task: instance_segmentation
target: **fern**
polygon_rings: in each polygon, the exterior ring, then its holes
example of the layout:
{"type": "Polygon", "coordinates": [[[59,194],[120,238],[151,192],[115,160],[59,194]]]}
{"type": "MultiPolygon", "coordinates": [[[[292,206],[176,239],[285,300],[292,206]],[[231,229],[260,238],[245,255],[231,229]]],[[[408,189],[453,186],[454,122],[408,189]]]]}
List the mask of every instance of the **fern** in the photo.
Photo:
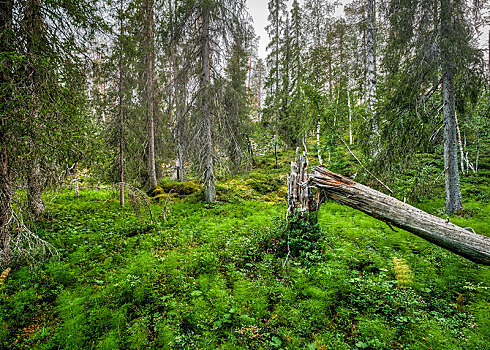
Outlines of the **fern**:
{"type": "Polygon", "coordinates": [[[409,266],[405,260],[394,257],[393,260],[394,267],[395,277],[398,283],[398,287],[401,289],[405,289],[409,287],[412,283],[413,279],[413,275],[411,270],[409,266]]]}
{"type": "Polygon", "coordinates": [[[6,278],[8,277],[9,273],[11,270],[11,268],[7,268],[5,271],[4,270],[0,276],[0,285],[2,289],[3,289],[5,282],[6,278]]]}

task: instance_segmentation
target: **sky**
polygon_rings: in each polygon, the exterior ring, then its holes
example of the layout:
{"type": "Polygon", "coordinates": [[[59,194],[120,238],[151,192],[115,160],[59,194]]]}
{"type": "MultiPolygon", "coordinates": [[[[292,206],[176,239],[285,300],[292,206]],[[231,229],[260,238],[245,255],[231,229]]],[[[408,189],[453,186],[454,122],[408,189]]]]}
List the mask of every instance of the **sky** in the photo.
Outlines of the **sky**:
{"type": "MultiPolygon", "coordinates": [[[[266,46],[269,39],[265,28],[267,24],[268,10],[268,0],[247,0],[248,7],[250,15],[253,17],[255,30],[256,34],[260,36],[259,47],[259,57],[265,59],[267,54],[266,51],[266,46]]],[[[292,0],[287,0],[288,9],[291,9],[292,0]]],[[[304,0],[298,0],[298,2],[301,6],[304,2],[304,0]]],[[[337,10],[343,12],[343,5],[337,10]]],[[[348,1],[344,0],[340,3],[345,3],[348,1]]]]}
{"type": "MultiPolygon", "coordinates": [[[[268,10],[268,0],[247,0],[250,15],[253,17],[255,30],[256,34],[260,36],[259,47],[259,57],[265,59],[267,54],[266,51],[266,46],[268,42],[268,36],[265,28],[267,24],[268,10]]],[[[487,24],[483,30],[482,37],[480,37],[480,44],[483,48],[487,49],[488,41],[488,33],[490,28],[487,24]]],[[[343,14],[343,4],[337,10],[337,15],[343,14]]],[[[340,3],[344,4],[350,2],[350,0],[341,0],[340,3]]],[[[292,0],[287,1],[289,10],[291,7],[292,0]]],[[[298,0],[298,1],[301,6],[305,0],[298,0]]]]}
{"type": "Polygon", "coordinates": [[[268,0],[247,0],[250,15],[253,17],[254,24],[256,35],[260,36],[259,47],[259,55],[262,59],[266,57],[266,48],[268,37],[264,27],[267,25],[268,8],[267,6],[268,0]]]}

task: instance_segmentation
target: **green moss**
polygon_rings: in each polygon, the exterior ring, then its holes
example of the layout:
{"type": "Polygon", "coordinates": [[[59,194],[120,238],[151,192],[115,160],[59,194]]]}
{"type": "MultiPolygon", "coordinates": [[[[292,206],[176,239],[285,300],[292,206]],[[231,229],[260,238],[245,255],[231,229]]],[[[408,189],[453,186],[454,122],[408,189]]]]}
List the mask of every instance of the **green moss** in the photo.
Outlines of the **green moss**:
{"type": "MultiPolygon", "coordinates": [[[[195,181],[184,183],[165,181],[155,190],[155,200],[150,204],[156,219],[152,224],[146,216],[136,216],[131,206],[120,208],[115,194],[110,191],[82,191],[80,199],[64,191],[50,198],[50,217],[37,224],[36,232],[55,246],[61,254],[45,262],[38,270],[13,269],[0,293],[0,348],[50,349],[54,348],[87,349],[147,348],[234,349],[392,349],[396,348],[415,349],[484,349],[490,341],[488,318],[490,269],[470,262],[404,231],[394,232],[385,224],[357,211],[330,201],[323,204],[318,216],[318,225],[310,226],[301,221],[287,226],[282,222],[286,208],[284,178],[291,152],[280,157],[280,169],[274,170],[271,156],[261,165],[247,174],[220,179],[217,183],[218,202],[212,205],[203,203],[201,185],[195,181]],[[398,288],[393,257],[401,258],[411,270],[413,281],[407,289],[398,288]],[[167,196],[172,190],[164,219],[162,213],[167,196]]],[[[490,207],[482,194],[488,185],[478,176],[461,179],[465,194],[465,210],[450,220],[463,227],[473,227],[478,233],[489,234],[490,207]]],[[[416,205],[436,215],[443,215],[444,198],[437,195],[416,205]]],[[[337,161],[338,168],[349,169],[350,161],[337,161]]]]}

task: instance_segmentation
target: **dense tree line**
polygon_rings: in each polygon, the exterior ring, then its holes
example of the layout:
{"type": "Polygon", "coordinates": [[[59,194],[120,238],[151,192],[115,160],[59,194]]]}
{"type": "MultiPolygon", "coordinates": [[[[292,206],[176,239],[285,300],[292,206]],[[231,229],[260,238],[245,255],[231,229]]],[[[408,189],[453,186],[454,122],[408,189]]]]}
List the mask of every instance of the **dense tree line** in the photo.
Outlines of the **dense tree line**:
{"type": "Polygon", "coordinates": [[[485,2],[470,3],[454,0],[424,1],[352,1],[344,7],[344,17],[334,17],[335,2],[306,0],[301,8],[295,0],[289,14],[284,1],[271,0],[269,4],[270,14],[268,27],[270,40],[267,62],[269,69],[266,85],[269,95],[264,113],[286,146],[301,146],[305,137],[323,129],[323,146],[318,140],[318,149],[329,149],[345,139],[358,139],[357,146],[364,154],[364,161],[379,172],[388,174],[406,165],[417,152],[435,153],[442,146],[444,155],[446,187],[446,212],[452,213],[462,208],[459,177],[471,170],[475,173],[481,132],[488,126],[488,108],[483,107],[488,98],[488,81],[483,53],[477,42],[484,22],[481,15],[485,8],[485,2]],[[469,146],[462,138],[474,141],[469,146]],[[463,138],[461,129],[466,130],[463,138]]]}

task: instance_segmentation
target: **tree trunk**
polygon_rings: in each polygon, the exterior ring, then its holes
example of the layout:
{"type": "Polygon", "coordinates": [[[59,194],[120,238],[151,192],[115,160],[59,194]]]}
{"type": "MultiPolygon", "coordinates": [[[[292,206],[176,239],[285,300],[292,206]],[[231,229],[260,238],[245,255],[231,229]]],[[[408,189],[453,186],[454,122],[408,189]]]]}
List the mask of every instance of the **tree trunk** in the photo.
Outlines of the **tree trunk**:
{"type": "Polygon", "coordinates": [[[318,155],[319,164],[322,165],[323,163],[321,155],[321,151],[320,136],[321,124],[319,120],[317,123],[316,137],[317,141],[317,157],[318,155]]]}
{"type": "Polygon", "coordinates": [[[461,171],[463,175],[465,174],[465,170],[464,163],[465,158],[463,144],[457,116],[457,113],[455,113],[455,121],[458,139],[459,149],[460,147],[460,154],[461,171]]]}
{"type": "Polygon", "coordinates": [[[366,59],[367,71],[367,86],[366,95],[368,107],[372,124],[371,125],[373,136],[372,134],[371,152],[372,156],[376,158],[380,150],[380,141],[379,122],[378,117],[375,112],[376,94],[376,86],[377,82],[376,73],[376,32],[375,13],[376,7],[375,0],[368,0],[367,17],[368,17],[367,40],[367,55],[366,59]]]}
{"type": "Polygon", "coordinates": [[[261,107],[261,101],[262,95],[261,97],[262,81],[262,75],[263,74],[259,73],[258,94],[257,102],[258,112],[258,122],[262,121],[261,120],[261,115],[260,117],[261,111],[260,112],[261,107]]]}
{"type": "Polygon", "coordinates": [[[120,206],[123,207],[124,205],[124,145],[124,125],[123,102],[123,46],[122,42],[123,38],[123,1],[121,0],[120,3],[120,31],[119,66],[119,89],[118,93],[119,103],[119,146],[120,150],[119,154],[120,188],[120,206]]]}
{"type": "Polygon", "coordinates": [[[275,34],[276,38],[275,43],[275,63],[274,61],[275,69],[275,80],[274,103],[275,121],[274,125],[275,129],[274,140],[274,145],[275,169],[279,168],[278,167],[278,159],[279,125],[279,101],[278,96],[280,92],[279,83],[279,65],[280,31],[280,10],[276,1],[275,18],[275,34]]]}
{"type": "Polygon", "coordinates": [[[353,145],[353,141],[352,124],[352,120],[351,105],[350,96],[349,87],[347,87],[347,91],[348,107],[349,126],[349,144],[352,145],[353,145]]]}
{"type": "MultiPolygon", "coordinates": [[[[11,205],[11,186],[9,174],[8,158],[6,136],[4,132],[0,129],[0,267],[7,265],[10,261],[11,256],[10,253],[10,241],[11,237],[9,227],[10,227],[11,205]]],[[[1,129],[4,125],[0,125],[1,129]]]]}
{"type": "Polygon", "coordinates": [[[180,129],[178,129],[177,132],[177,140],[178,154],[177,165],[176,163],[177,169],[177,180],[181,182],[186,180],[184,162],[183,152],[183,148],[181,138],[180,129]]]}
{"type": "Polygon", "coordinates": [[[480,148],[480,128],[478,128],[477,133],[477,152],[475,164],[475,175],[478,171],[479,162],[480,148]]]}
{"type": "Polygon", "coordinates": [[[44,178],[42,174],[41,169],[39,162],[35,161],[28,176],[27,196],[29,209],[35,218],[38,218],[43,215],[45,211],[45,207],[42,196],[42,193],[44,189],[44,178]]]}
{"type": "MultiPolygon", "coordinates": [[[[25,78],[31,84],[32,88],[31,94],[35,95],[42,78],[36,68],[37,63],[35,59],[39,49],[40,41],[43,36],[43,24],[39,0],[30,0],[26,2],[25,17],[27,37],[26,40],[27,62],[25,78]]],[[[42,195],[44,188],[44,180],[41,171],[41,160],[33,158],[30,163],[31,167],[27,176],[27,196],[29,209],[35,219],[43,215],[45,210],[42,195]]],[[[31,107],[33,120],[37,120],[37,113],[39,113],[39,106],[35,105],[31,107]]]]}
{"type": "Polygon", "coordinates": [[[289,213],[293,207],[312,212],[317,210],[323,199],[327,197],[341,204],[350,206],[390,225],[403,229],[439,246],[479,264],[490,265],[490,238],[468,231],[440,218],[436,217],[387,195],[329,171],[324,166],[318,166],[313,168],[312,172],[308,177],[306,171],[298,173],[301,180],[297,182],[297,186],[290,186],[289,191],[289,213]],[[312,194],[310,188],[318,188],[314,200],[312,194]]]}
{"type": "Polygon", "coordinates": [[[75,196],[78,197],[79,197],[79,176],[78,163],[75,163],[74,171],[75,187],[75,196]]]}
{"type": "MultiPolygon", "coordinates": [[[[367,56],[366,60],[367,70],[367,87],[366,96],[368,105],[371,113],[373,113],[376,91],[376,84],[377,82],[376,75],[375,36],[376,36],[375,17],[375,0],[368,0],[367,15],[368,19],[367,38],[367,56]]],[[[375,134],[377,131],[377,123],[375,123],[375,134]]]]}
{"type": "Polygon", "coordinates": [[[148,145],[148,170],[150,190],[153,190],[157,185],[155,161],[155,148],[154,125],[154,90],[153,86],[154,72],[154,55],[153,32],[153,4],[152,0],[146,0],[146,11],[147,21],[146,25],[147,29],[146,62],[146,76],[147,80],[146,85],[147,113],[148,145]]]}
{"type": "Polygon", "coordinates": [[[442,69],[443,89],[443,108],[444,130],[444,156],[445,178],[446,204],[446,213],[451,214],[458,210],[462,209],[462,202],[458,170],[457,147],[457,137],[455,107],[454,84],[454,75],[453,58],[451,53],[452,27],[451,23],[452,11],[451,0],[441,0],[441,32],[443,36],[442,59],[443,65],[442,69]]]}
{"type": "MultiPolygon", "coordinates": [[[[9,228],[10,224],[11,208],[11,186],[7,147],[8,143],[7,136],[8,127],[7,129],[6,121],[3,117],[7,115],[8,103],[2,103],[0,113],[2,116],[0,119],[0,266],[6,266],[10,261],[10,241],[11,237],[9,228]]],[[[0,52],[8,52],[10,48],[10,33],[12,22],[13,0],[5,0],[0,2],[0,52]]],[[[5,90],[1,91],[4,99],[9,100],[11,93],[9,86],[11,78],[9,74],[10,70],[10,62],[4,57],[0,64],[0,86],[5,90]]]]}
{"type": "Polygon", "coordinates": [[[177,181],[185,181],[185,176],[184,161],[182,140],[181,131],[183,127],[183,120],[182,120],[184,112],[183,110],[184,100],[182,96],[184,93],[185,87],[179,87],[179,85],[184,85],[184,80],[179,79],[177,64],[174,55],[173,66],[174,92],[175,112],[175,126],[176,130],[177,156],[176,166],[177,174],[177,181]]]}
{"type": "Polygon", "coordinates": [[[213,152],[212,129],[212,117],[209,105],[210,73],[210,39],[209,18],[210,14],[208,8],[204,8],[202,15],[202,32],[201,43],[202,75],[201,84],[202,93],[201,98],[203,121],[203,126],[204,148],[203,152],[204,160],[204,196],[207,203],[216,201],[215,178],[213,152]]]}

